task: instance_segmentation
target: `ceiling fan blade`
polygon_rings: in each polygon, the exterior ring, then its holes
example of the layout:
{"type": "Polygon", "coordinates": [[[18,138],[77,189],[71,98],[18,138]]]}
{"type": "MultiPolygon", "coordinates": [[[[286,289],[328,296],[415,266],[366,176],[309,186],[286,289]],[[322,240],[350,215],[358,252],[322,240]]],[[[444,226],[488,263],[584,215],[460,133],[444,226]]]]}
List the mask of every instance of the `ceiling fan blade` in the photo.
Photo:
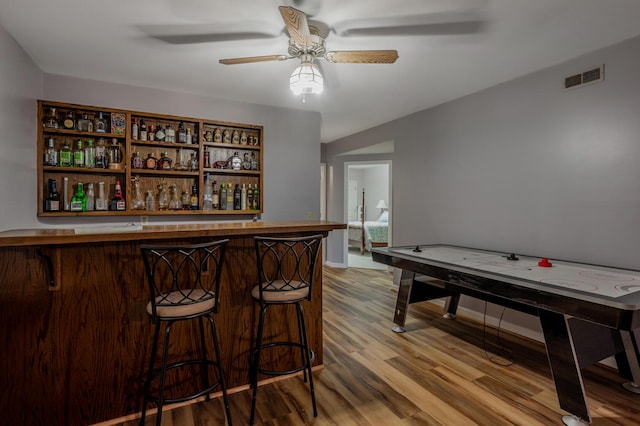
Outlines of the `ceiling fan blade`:
{"type": "Polygon", "coordinates": [[[292,59],[292,57],[284,55],[270,55],[266,56],[259,56],[238,58],[224,59],[220,59],[219,63],[226,65],[230,65],[248,63],[264,62],[273,61],[281,61],[285,60],[292,59]]]}
{"type": "Polygon", "coordinates": [[[460,12],[445,12],[406,16],[378,18],[343,21],[333,26],[334,32],[341,37],[357,36],[404,36],[437,35],[459,35],[479,33],[485,29],[487,22],[481,18],[479,13],[471,11],[464,11],[460,12]]]}
{"type": "Polygon", "coordinates": [[[330,51],[325,54],[325,59],[334,63],[394,63],[399,57],[396,50],[365,50],[361,51],[330,51]]]}
{"type": "Polygon", "coordinates": [[[244,29],[240,30],[229,25],[198,24],[192,25],[146,25],[138,26],[138,28],[150,37],[157,40],[172,44],[192,44],[257,39],[267,39],[279,37],[282,33],[281,29],[269,23],[259,22],[245,22],[244,29]]]}
{"type": "Polygon", "coordinates": [[[279,10],[285,23],[289,35],[296,45],[305,47],[310,46],[312,43],[306,15],[302,12],[292,7],[280,6],[279,10]]]}

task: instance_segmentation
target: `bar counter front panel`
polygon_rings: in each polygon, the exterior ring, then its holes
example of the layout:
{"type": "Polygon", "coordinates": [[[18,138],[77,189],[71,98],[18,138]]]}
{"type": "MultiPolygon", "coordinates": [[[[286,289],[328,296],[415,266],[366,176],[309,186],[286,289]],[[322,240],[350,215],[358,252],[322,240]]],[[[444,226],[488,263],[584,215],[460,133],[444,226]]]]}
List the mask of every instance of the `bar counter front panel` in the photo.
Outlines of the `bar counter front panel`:
{"type": "MultiPolygon", "coordinates": [[[[142,401],[142,387],[149,360],[153,328],[145,307],[150,299],[139,248],[140,242],[187,244],[229,238],[221,280],[220,309],[216,319],[228,389],[247,386],[249,358],[257,321],[257,307],[250,293],[257,280],[253,235],[290,236],[310,235],[345,228],[345,224],[317,221],[240,224],[200,225],[145,227],[144,231],[135,232],[73,236],[73,230],[20,230],[0,233],[0,322],[0,341],[4,342],[0,372],[2,392],[0,407],[5,425],[76,425],[96,423],[139,412],[142,401]]],[[[312,303],[306,308],[310,343],[316,355],[315,366],[322,365],[322,267],[316,269],[312,303]]],[[[198,336],[191,324],[176,323],[172,331],[171,354],[193,353],[198,336]]],[[[288,336],[290,324],[295,324],[295,314],[292,309],[282,321],[269,321],[268,335],[288,336]]],[[[280,365],[277,353],[269,361],[275,369],[280,365]]],[[[188,384],[181,384],[181,391],[189,391],[188,384]]]]}

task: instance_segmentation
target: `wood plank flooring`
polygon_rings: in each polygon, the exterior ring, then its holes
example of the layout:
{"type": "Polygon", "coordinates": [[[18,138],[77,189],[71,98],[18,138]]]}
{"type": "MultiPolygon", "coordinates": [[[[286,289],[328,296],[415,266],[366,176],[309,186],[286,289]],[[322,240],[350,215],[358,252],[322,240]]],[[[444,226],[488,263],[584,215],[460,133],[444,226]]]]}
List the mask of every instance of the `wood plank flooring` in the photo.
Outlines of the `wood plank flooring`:
{"type": "MultiPolygon", "coordinates": [[[[543,345],[502,331],[498,340],[495,329],[488,329],[486,337],[487,354],[494,358],[492,363],[483,350],[483,325],[460,315],[456,321],[442,318],[440,308],[426,302],[410,306],[406,333],[396,334],[391,331],[396,292],[389,272],[363,269],[335,269],[326,267],[324,282],[324,368],[314,372],[319,416],[313,419],[308,388],[299,376],[262,386],[258,391],[257,424],[272,425],[447,425],[562,425],[561,416],[567,414],[559,408],[543,345]],[[514,362],[507,367],[508,360],[497,355],[506,348],[514,362]]],[[[612,369],[596,365],[584,371],[585,385],[594,426],[640,425],[640,396],[629,393],[621,388],[622,381],[612,369]]],[[[225,425],[221,400],[213,399],[163,413],[163,426],[225,425]]],[[[234,425],[247,425],[250,405],[250,391],[245,390],[229,395],[234,425]]],[[[131,420],[118,425],[133,426],[138,422],[131,420]]],[[[147,424],[154,424],[155,416],[150,415],[147,424]]]]}

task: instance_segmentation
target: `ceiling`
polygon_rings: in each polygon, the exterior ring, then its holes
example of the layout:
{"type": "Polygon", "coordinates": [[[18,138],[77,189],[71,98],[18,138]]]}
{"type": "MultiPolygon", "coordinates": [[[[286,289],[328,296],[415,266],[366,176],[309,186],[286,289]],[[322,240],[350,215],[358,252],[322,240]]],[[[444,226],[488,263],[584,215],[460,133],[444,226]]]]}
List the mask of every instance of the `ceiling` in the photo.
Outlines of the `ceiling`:
{"type": "Polygon", "coordinates": [[[97,80],[191,93],[258,104],[317,111],[322,114],[322,142],[328,142],[417,111],[437,105],[640,34],[640,1],[634,0],[248,0],[114,0],[107,2],[80,0],[0,0],[0,22],[44,72],[97,80]],[[305,104],[288,90],[288,77],[299,62],[292,60],[234,65],[220,65],[217,59],[251,56],[287,54],[287,38],[278,5],[294,6],[331,27],[349,26],[350,21],[360,19],[391,18],[401,24],[429,18],[431,24],[470,21],[478,23],[459,34],[441,34],[447,26],[433,25],[421,35],[395,35],[339,36],[332,31],[327,38],[328,50],[396,49],[400,57],[395,64],[334,64],[322,60],[320,65],[326,80],[323,94],[307,96],[305,104]],[[218,34],[218,41],[212,42],[201,34],[218,34]],[[260,33],[261,39],[246,38],[248,32],[260,33]],[[220,33],[230,33],[227,41],[220,41],[220,33]],[[236,40],[237,33],[243,33],[246,39],[236,40]],[[192,34],[192,38],[170,36],[192,34]]]}

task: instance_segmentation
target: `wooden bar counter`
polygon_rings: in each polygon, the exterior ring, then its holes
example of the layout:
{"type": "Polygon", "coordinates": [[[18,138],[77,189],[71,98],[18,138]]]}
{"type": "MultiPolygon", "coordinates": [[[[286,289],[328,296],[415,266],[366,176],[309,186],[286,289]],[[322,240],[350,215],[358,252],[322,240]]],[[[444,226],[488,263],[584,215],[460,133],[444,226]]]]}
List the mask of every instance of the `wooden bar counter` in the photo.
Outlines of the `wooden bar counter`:
{"type": "MultiPolygon", "coordinates": [[[[89,229],[77,234],[73,229],[10,230],[0,233],[0,341],[2,345],[0,372],[0,409],[3,419],[0,423],[14,425],[87,425],[136,413],[141,409],[143,383],[152,339],[152,325],[146,311],[149,295],[139,248],[140,243],[194,243],[230,238],[222,275],[221,306],[216,318],[228,388],[241,388],[247,385],[249,357],[256,324],[257,307],[249,292],[257,281],[253,239],[255,235],[283,236],[326,235],[332,230],[347,228],[344,224],[321,221],[299,222],[248,222],[187,225],[147,226],[135,231],[121,231],[115,228],[89,229]]],[[[316,269],[312,303],[306,310],[310,343],[316,355],[315,366],[322,365],[322,267],[316,269]]],[[[191,353],[196,335],[188,325],[176,324],[172,333],[172,353],[191,353]]],[[[293,312],[290,320],[273,321],[274,327],[264,332],[270,335],[289,334],[288,324],[295,324],[293,312]]],[[[278,356],[269,361],[277,368],[278,356]]]]}

